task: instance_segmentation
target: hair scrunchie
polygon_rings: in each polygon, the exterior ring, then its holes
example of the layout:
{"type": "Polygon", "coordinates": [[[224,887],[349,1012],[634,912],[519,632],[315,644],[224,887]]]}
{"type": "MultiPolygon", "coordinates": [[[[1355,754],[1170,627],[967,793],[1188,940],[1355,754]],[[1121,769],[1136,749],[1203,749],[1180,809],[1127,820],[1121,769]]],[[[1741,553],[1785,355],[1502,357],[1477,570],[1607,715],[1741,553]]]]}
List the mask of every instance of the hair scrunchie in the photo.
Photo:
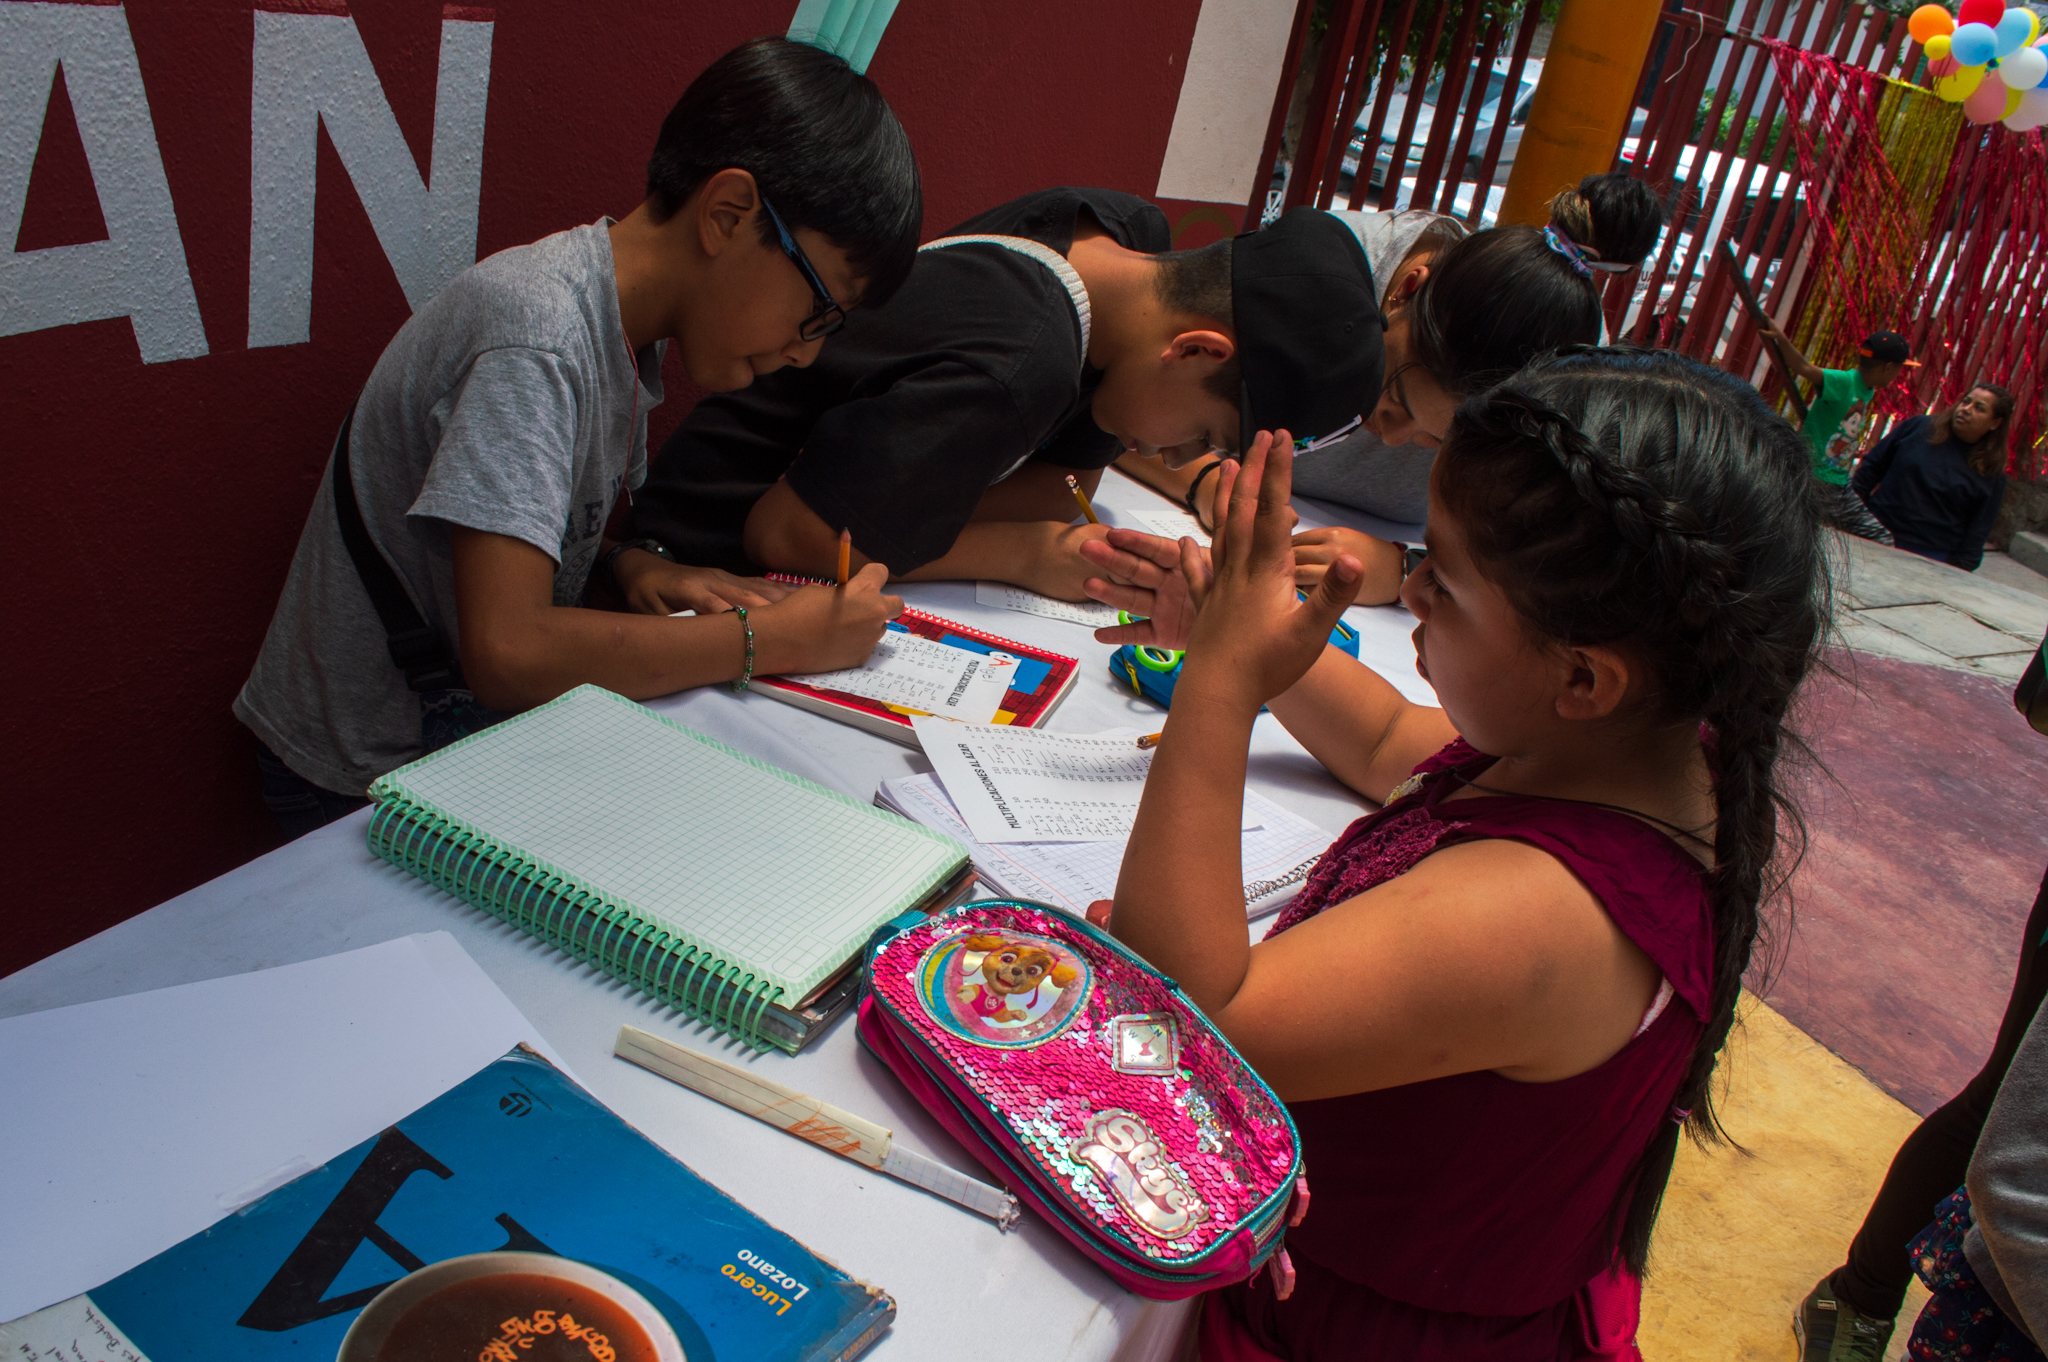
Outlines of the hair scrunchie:
{"type": "Polygon", "coordinates": [[[1565,259],[1580,277],[1590,279],[1593,272],[1583,249],[1553,225],[1547,225],[1541,230],[1547,246],[1565,259]]]}

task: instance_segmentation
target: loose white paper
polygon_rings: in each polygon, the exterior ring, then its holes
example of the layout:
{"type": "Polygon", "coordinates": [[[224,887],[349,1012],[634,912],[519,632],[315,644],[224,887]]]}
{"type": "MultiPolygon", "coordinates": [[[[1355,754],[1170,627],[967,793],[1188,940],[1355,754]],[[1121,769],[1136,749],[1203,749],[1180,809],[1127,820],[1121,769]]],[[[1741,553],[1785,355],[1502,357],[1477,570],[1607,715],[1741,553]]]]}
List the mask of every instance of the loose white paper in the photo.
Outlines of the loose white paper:
{"type": "Polygon", "coordinates": [[[318,1167],[435,1099],[524,1041],[562,1065],[538,1033],[447,932],[401,938],[322,959],[0,1020],[0,1280],[0,1320],[9,1320],[82,1294],[215,1223],[247,1192],[286,1171],[318,1167]]]}
{"type": "Polygon", "coordinates": [[[1096,602],[1068,602],[1042,595],[1014,585],[990,581],[979,581],[976,588],[976,602],[980,604],[1096,628],[1108,627],[1118,623],[1116,608],[1096,602]]]}
{"type": "MultiPolygon", "coordinates": [[[[975,838],[939,781],[929,773],[882,782],[879,803],[965,844],[978,873],[998,894],[1048,903],[1081,916],[1095,900],[1113,897],[1128,841],[990,845],[975,838]]],[[[1259,826],[1242,832],[1241,855],[1248,918],[1256,919],[1289,903],[1333,837],[1254,791],[1246,791],[1246,810],[1259,826]]]]}
{"type": "Polygon", "coordinates": [[[1193,537],[1201,547],[1209,547],[1213,540],[1193,516],[1184,511],[1161,508],[1149,508],[1128,513],[1155,534],[1174,539],[1193,537]]]}
{"type": "MultiPolygon", "coordinates": [[[[1131,832],[1154,752],[1136,746],[1136,734],[1127,730],[1094,735],[1056,733],[997,725],[957,726],[913,718],[912,727],[943,786],[977,839],[986,843],[1123,841],[1131,832]]],[[[1246,813],[1246,825],[1256,825],[1256,815],[1246,813]]]]}
{"type": "Polygon", "coordinates": [[[817,688],[834,690],[867,698],[917,713],[957,722],[986,725],[994,719],[1014,677],[1018,659],[1003,652],[982,653],[955,647],[913,634],[890,629],[861,667],[819,674],[790,675],[787,679],[817,688]]]}

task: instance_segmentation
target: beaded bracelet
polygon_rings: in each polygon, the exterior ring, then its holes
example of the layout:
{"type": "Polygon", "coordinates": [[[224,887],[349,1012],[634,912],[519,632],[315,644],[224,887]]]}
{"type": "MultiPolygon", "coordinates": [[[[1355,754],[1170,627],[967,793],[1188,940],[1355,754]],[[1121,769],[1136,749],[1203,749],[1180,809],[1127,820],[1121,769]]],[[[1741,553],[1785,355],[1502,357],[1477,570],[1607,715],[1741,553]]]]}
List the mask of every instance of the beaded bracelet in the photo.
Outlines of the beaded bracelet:
{"type": "Polygon", "coordinates": [[[742,626],[744,637],[744,658],[742,675],[729,685],[736,694],[749,688],[753,671],[755,655],[754,633],[749,622],[746,608],[735,606],[734,610],[742,626]]]}

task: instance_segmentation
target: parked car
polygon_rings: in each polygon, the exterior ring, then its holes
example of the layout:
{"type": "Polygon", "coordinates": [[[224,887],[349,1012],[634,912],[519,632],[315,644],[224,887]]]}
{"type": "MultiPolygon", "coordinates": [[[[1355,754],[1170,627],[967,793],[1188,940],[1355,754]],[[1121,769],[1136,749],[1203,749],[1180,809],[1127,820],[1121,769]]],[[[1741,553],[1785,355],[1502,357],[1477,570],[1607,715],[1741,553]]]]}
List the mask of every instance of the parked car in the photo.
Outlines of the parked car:
{"type": "MultiPolygon", "coordinates": [[[[1511,62],[1503,57],[1491,62],[1484,100],[1476,115],[1466,173],[1476,173],[1497,120],[1511,62]]],[[[1509,121],[1498,166],[1503,171],[1510,166],[1543,65],[1542,58],[1527,59],[1509,105],[1509,121]]],[[[1388,98],[1388,108],[1368,183],[1376,187],[1384,184],[1406,110],[1410,81],[1403,81],[1388,98]]],[[[1410,139],[1405,169],[1415,167],[1429,138],[1444,80],[1441,72],[1425,88],[1410,139]]],[[[1342,164],[1342,177],[1355,180],[1379,92],[1377,82],[1362,103],[1342,164]]],[[[1469,84],[1459,97],[1459,112],[1470,94],[1469,84]]]]}

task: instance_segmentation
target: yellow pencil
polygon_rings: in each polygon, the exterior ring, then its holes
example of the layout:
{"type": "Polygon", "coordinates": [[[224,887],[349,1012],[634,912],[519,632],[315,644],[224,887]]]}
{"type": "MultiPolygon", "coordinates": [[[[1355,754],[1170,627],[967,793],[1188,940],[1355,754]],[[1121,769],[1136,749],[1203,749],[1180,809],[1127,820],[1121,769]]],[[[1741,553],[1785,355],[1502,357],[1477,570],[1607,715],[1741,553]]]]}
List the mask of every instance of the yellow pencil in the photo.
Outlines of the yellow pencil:
{"type": "Polygon", "coordinates": [[[850,572],[850,530],[843,529],[839,540],[837,581],[840,586],[844,586],[848,583],[850,572]]]}
{"type": "Polygon", "coordinates": [[[1147,750],[1157,747],[1163,736],[1163,732],[1138,737],[1136,744],[1138,748],[1147,750]]]}
{"type": "Polygon", "coordinates": [[[1080,505],[1083,514],[1089,523],[1097,525],[1101,524],[1086,493],[1080,486],[1075,476],[1068,474],[1065,480],[1067,485],[1080,505]]]}

